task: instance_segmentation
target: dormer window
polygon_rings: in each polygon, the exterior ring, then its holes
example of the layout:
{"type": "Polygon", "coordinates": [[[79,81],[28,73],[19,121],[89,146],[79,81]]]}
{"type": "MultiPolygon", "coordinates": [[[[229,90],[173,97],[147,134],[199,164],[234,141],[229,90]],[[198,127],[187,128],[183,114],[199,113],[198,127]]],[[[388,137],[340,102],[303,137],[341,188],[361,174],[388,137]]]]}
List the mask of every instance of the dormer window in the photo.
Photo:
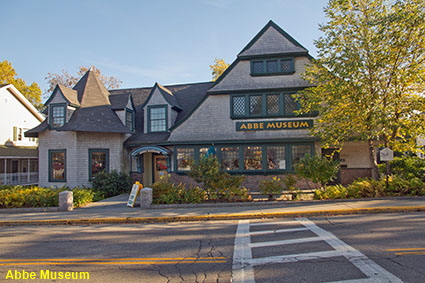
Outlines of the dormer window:
{"type": "Polygon", "coordinates": [[[66,104],[52,104],[54,105],[50,105],[49,117],[50,119],[50,124],[52,128],[57,128],[61,127],[65,124],[66,114],[66,104]]]}
{"type": "Polygon", "coordinates": [[[135,128],[134,117],[134,111],[129,109],[126,109],[125,125],[129,128],[131,132],[134,132],[135,128]]]}
{"type": "Polygon", "coordinates": [[[166,132],[167,130],[167,105],[157,105],[153,106],[148,106],[148,132],[166,132]]]}
{"type": "Polygon", "coordinates": [[[251,75],[272,75],[287,74],[291,74],[295,72],[294,62],[294,58],[276,58],[272,59],[257,59],[251,61],[251,75]]]}

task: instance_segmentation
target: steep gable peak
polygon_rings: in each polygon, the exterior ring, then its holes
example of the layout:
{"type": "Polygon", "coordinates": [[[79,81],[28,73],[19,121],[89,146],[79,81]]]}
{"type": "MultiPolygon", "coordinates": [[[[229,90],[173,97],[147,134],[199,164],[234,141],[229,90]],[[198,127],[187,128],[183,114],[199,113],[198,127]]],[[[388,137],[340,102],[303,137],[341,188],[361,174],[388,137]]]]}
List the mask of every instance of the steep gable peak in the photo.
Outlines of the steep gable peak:
{"type": "Polygon", "coordinates": [[[242,50],[238,55],[239,58],[246,58],[262,56],[279,55],[307,54],[308,50],[299,43],[292,37],[276,24],[270,20],[263,28],[242,50]]]}
{"type": "Polygon", "coordinates": [[[90,68],[84,75],[77,83],[74,87],[73,90],[77,91],[78,95],[78,100],[80,103],[81,107],[89,107],[105,105],[110,105],[109,96],[109,91],[105,87],[96,74],[93,68],[90,68]]]}

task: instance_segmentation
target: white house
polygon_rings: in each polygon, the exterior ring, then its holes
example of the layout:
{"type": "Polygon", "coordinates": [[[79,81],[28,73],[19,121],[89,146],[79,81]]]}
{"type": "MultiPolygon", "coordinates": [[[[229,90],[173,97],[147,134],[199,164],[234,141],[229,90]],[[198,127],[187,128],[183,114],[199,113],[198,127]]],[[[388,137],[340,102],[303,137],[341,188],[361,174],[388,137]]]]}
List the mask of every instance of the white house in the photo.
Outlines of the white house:
{"type": "Polygon", "coordinates": [[[37,183],[38,179],[38,162],[37,139],[24,136],[24,132],[38,125],[44,118],[34,106],[11,84],[0,85],[0,118],[1,122],[0,127],[0,184],[26,184],[37,183]]]}

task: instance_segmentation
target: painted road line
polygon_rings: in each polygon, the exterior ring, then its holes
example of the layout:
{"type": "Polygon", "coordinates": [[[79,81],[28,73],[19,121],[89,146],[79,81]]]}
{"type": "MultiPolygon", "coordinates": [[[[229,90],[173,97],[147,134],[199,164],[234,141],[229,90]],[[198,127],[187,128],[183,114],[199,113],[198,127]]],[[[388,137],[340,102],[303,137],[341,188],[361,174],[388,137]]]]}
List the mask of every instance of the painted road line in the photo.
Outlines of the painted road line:
{"type": "Polygon", "coordinates": [[[287,255],[278,256],[274,256],[258,258],[254,258],[246,261],[253,266],[262,265],[276,263],[290,263],[303,261],[310,260],[314,260],[335,257],[342,256],[341,252],[330,250],[332,251],[327,251],[307,253],[287,255]]]}
{"type": "MultiPolygon", "coordinates": [[[[250,232],[251,237],[252,236],[263,235],[281,233],[285,233],[302,231],[306,231],[309,229],[307,228],[301,227],[303,228],[294,228],[286,229],[268,230],[262,231],[250,232]]],[[[250,225],[253,226],[253,224],[250,225]]]]}
{"type": "Polygon", "coordinates": [[[333,234],[329,232],[324,230],[316,225],[311,221],[305,218],[297,218],[298,221],[310,230],[320,237],[330,245],[337,251],[340,251],[344,257],[345,257],[354,265],[360,270],[369,278],[378,281],[376,282],[401,283],[403,282],[400,279],[389,272],[380,266],[357,250],[347,244],[338,238],[333,234]]]}
{"type": "Polygon", "coordinates": [[[291,225],[296,224],[300,224],[293,220],[290,221],[274,222],[259,222],[250,224],[250,226],[261,226],[276,225],[280,225],[293,224],[291,225]]]}
{"type": "Polygon", "coordinates": [[[361,279],[347,280],[339,281],[325,282],[328,283],[380,283],[378,282],[374,279],[370,278],[363,278],[361,279]]]}
{"type": "Polygon", "coordinates": [[[425,248],[407,248],[401,249],[403,248],[399,248],[397,249],[388,249],[385,251],[420,251],[425,250],[425,248]]]}
{"type": "Polygon", "coordinates": [[[232,270],[232,282],[237,283],[255,283],[254,271],[253,266],[246,263],[252,258],[252,254],[251,249],[249,246],[250,242],[250,227],[249,220],[239,220],[238,225],[235,237],[234,250],[232,270]]]}
{"type": "Polygon", "coordinates": [[[394,254],[399,255],[425,255],[425,252],[424,251],[420,252],[415,252],[411,251],[413,252],[399,252],[394,254]]]}
{"type": "Polygon", "coordinates": [[[194,257],[192,258],[123,258],[101,259],[4,259],[0,260],[0,266],[18,266],[41,265],[131,265],[162,264],[177,264],[210,263],[225,263],[229,261],[224,257],[208,257],[198,258],[194,257]]]}
{"type": "Polygon", "coordinates": [[[309,237],[307,238],[292,239],[288,240],[272,241],[265,242],[251,243],[248,245],[252,248],[265,247],[269,246],[286,245],[294,244],[311,242],[318,241],[323,241],[323,239],[319,237],[309,237]]]}

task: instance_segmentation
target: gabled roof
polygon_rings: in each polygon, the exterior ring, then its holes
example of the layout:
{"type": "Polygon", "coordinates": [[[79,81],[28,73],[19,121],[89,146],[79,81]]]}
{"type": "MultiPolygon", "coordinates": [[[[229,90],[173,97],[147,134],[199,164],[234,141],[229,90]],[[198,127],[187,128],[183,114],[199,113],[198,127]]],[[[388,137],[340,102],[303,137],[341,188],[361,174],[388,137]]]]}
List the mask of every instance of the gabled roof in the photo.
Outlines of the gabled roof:
{"type": "MultiPolygon", "coordinates": [[[[154,90],[158,90],[169,105],[178,111],[181,111],[182,109],[172,91],[168,89],[160,84],[156,82],[152,88],[151,89],[149,95],[144,103],[145,104],[147,104],[156,91],[154,90]]],[[[144,106],[143,104],[142,108],[144,106]]]]}
{"type": "Polygon", "coordinates": [[[246,45],[238,55],[239,58],[261,56],[280,55],[289,54],[303,54],[307,55],[308,50],[304,47],[277,25],[273,21],[269,21],[263,29],[246,45]]]}
{"type": "Polygon", "coordinates": [[[3,84],[1,85],[0,86],[0,90],[6,90],[28,110],[35,118],[41,122],[46,118],[33,106],[17,88],[12,84],[3,84]]]}
{"type": "Polygon", "coordinates": [[[70,105],[79,107],[80,106],[80,102],[78,100],[78,92],[70,88],[66,87],[62,85],[57,85],[57,87],[62,93],[65,98],[70,104],[70,105]]]}
{"type": "Polygon", "coordinates": [[[134,110],[134,108],[135,108],[132,96],[133,95],[129,92],[113,95],[108,96],[113,110],[123,110],[127,107],[129,100],[132,106],[134,110]]]}
{"type": "Polygon", "coordinates": [[[119,118],[112,109],[110,105],[99,105],[101,106],[86,107],[78,109],[73,113],[72,117],[69,122],[62,127],[56,130],[61,131],[71,131],[94,132],[100,132],[123,133],[130,133],[130,130],[123,124],[119,118]]]}
{"type": "Polygon", "coordinates": [[[109,92],[98,78],[94,71],[90,70],[86,72],[84,76],[80,79],[74,87],[73,90],[77,91],[78,95],[78,100],[80,103],[81,107],[91,107],[105,105],[110,105],[109,98],[109,92]]]}

